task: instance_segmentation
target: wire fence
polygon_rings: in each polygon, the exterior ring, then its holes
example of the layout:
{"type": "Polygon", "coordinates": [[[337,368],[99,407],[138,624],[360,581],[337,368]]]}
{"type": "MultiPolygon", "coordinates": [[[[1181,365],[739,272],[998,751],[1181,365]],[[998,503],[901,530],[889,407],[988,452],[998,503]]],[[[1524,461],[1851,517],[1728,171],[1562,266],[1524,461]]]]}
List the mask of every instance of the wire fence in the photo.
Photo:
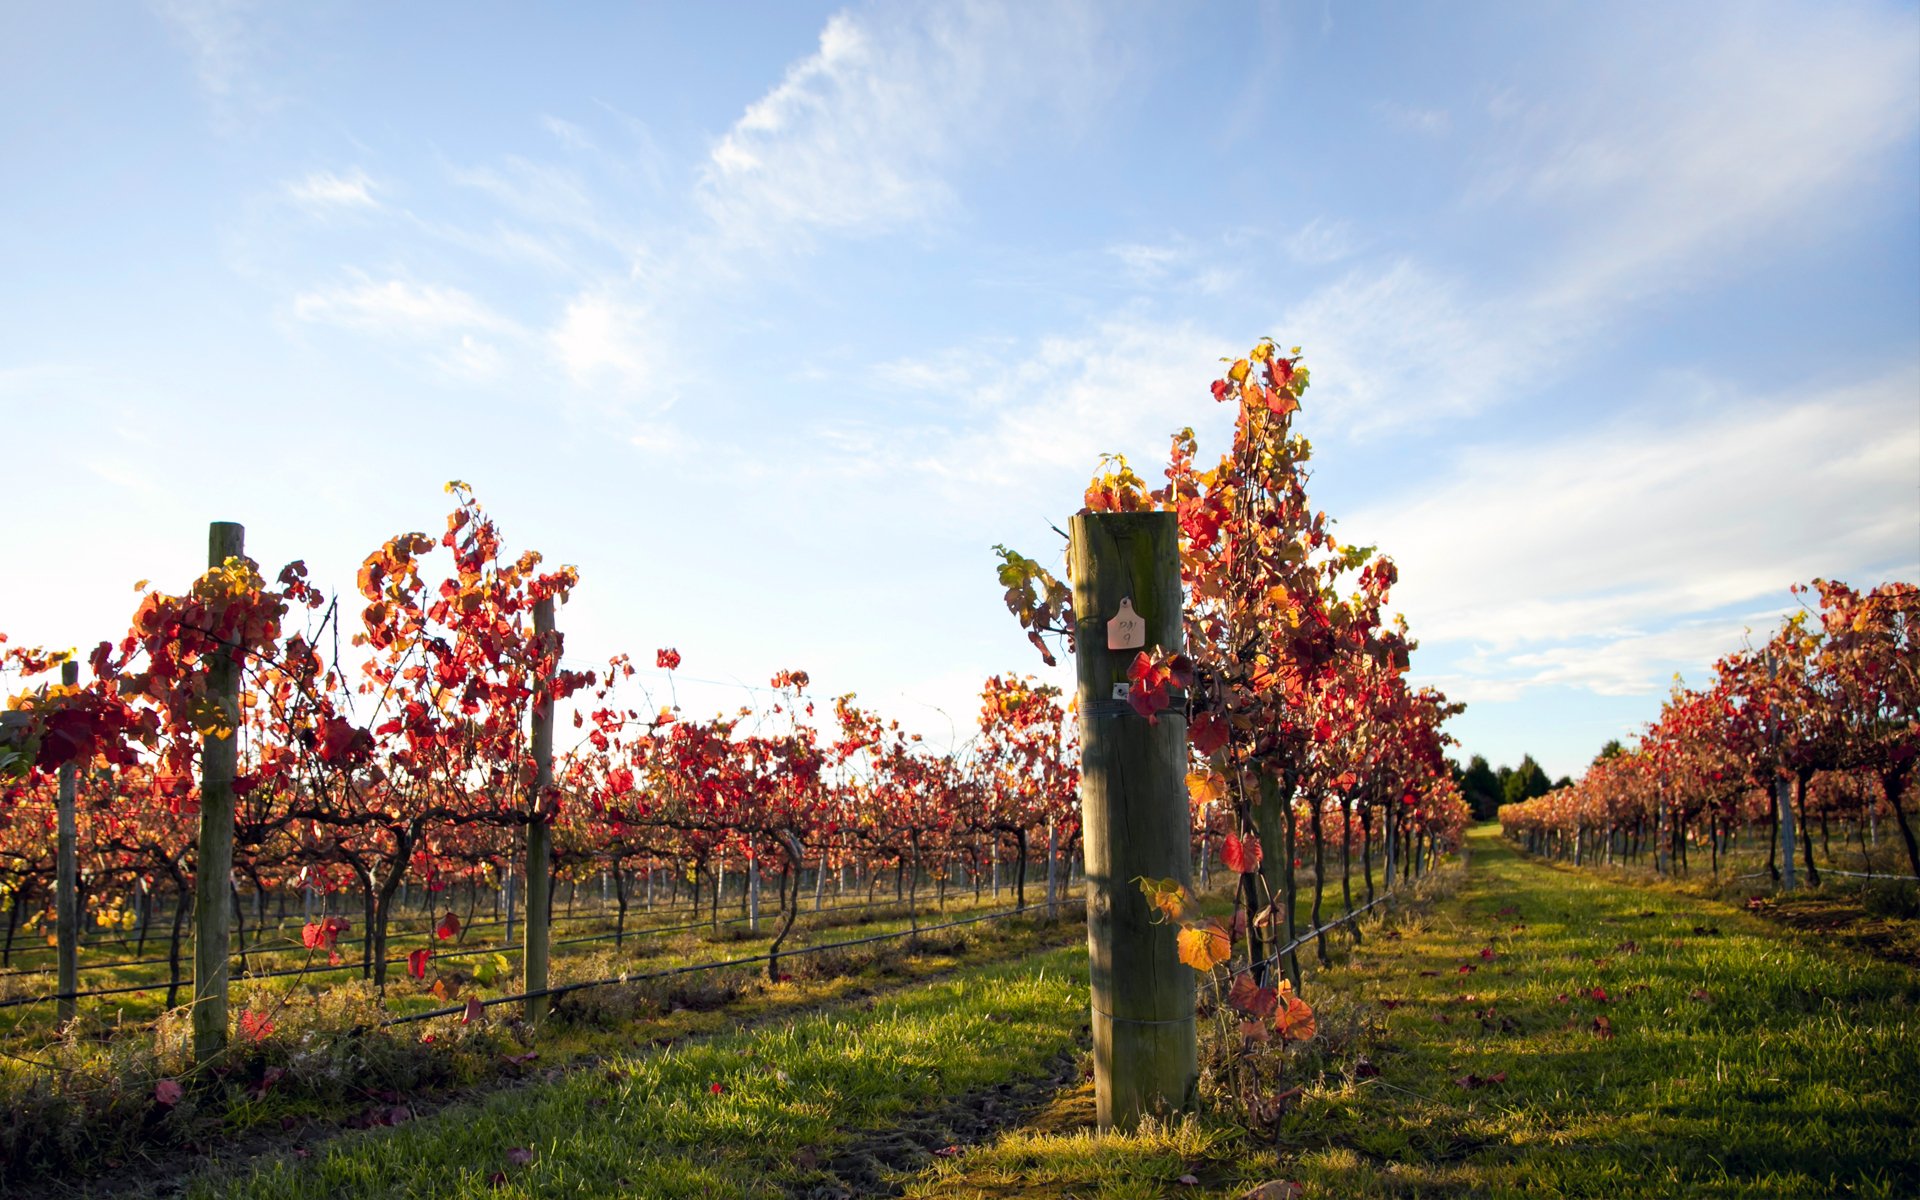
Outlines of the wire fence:
{"type": "MultiPolygon", "coordinates": [[[[717,921],[706,920],[668,927],[651,927],[552,941],[552,947],[586,944],[625,938],[650,938],[675,933],[737,925],[758,919],[777,920],[777,916],[764,912],[755,916],[732,917],[717,921]]],[[[367,970],[365,959],[245,973],[231,976],[237,982],[367,970]]],[[[118,986],[81,990],[70,994],[75,1000],[159,990],[174,987],[190,989],[194,979],[187,975],[176,983],[171,978],[118,986]]],[[[817,916],[896,908],[903,909],[902,916],[909,919],[921,911],[918,907],[906,908],[903,901],[896,899],[826,907],[810,911],[817,916]]],[[[524,948],[520,942],[434,952],[437,960],[516,952],[524,948]]],[[[68,998],[69,994],[55,992],[0,999],[0,1009],[50,1004],[68,998]]],[[[407,955],[385,958],[385,964],[391,966],[408,963],[407,955]]],[[[1012,911],[1029,911],[1031,905],[1012,911]]],[[[154,962],[171,962],[166,957],[154,962]]]]}
{"type": "MultiPolygon", "coordinates": [[[[828,943],[805,946],[711,962],[569,983],[478,1001],[482,1008],[546,997],[556,997],[583,990],[664,979],[702,972],[766,963],[776,958],[785,959],[904,938],[915,938],[938,931],[1007,918],[1051,907],[1044,900],[1021,907],[899,931],[828,943]]],[[[382,1027],[465,1014],[471,1006],[464,1002],[458,1005],[416,1013],[393,1016],[381,1021],[382,1027]]],[[[1062,896],[1053,907],[1070,897],[1062,896]]]]}

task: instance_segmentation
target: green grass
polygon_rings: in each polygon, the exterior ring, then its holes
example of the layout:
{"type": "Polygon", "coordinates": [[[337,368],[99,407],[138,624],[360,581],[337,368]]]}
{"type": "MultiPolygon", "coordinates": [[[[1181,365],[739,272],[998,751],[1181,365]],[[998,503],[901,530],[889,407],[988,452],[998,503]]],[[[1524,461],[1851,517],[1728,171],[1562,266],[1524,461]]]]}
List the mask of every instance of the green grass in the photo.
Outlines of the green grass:
{"type": "Polygon", "coordinates": [[[1046,951],[1022,962],[979,969],[953,980],[912,988],[879,1002],[653,1052],[630,1052],[540,1086],[500,1093],[388,1130],[342,1136],[302,1161],[279,1159],[240,1176],[203,1177],[188,1189],[189,1196],[291,1200],[343,1196],[536,1196],[777,1197],[810,1182],[832,1182],[821,1169],[861,1131],[880,1129],[953,1096],[1016,1081],[1078,1045],[1086,1002],[1083,949],[1046,951]],[[531,1152],[530,1162],[513,1162],[515,1148],[531,1152]]]}
{"type": "Polygon", "coordinates": [[[1370,939],[1337,968],[1308,976],[1306,994],[1320,1011],[1322,1041],[1290,1063],[1289,1082],[1307,1085],[1298,1105],[1257,1136],[1220,1105],[1196,1120],[1127,1137],[1091,1137],[1087,1097],[1063,1097],[1062,1110],[927,1173],[908,1194],[950,1200],[1120,1200],[1169,1195],[1226,1199],[1267,1178],[1297,1180],[1311,1197],[1795,1197],[1920,1195],[1920,979],[1910,970],[1783,928],[1732,904],[1526,861],[1484,828],[1471,836],[1471,866],[1453,892],[1370,939]],[[1365,1056],[1379,1075],[1354,1069],[1365,1056]]]}
{"type": "MultiPolygon", "coordinates": [[[[339,1195],[773,1197],[846,1186],[874,1148],[889,1167],[858,1178],[945,1200],[1227,1200],[1264,1179],[1296,1179],[1312,1197],[1920,1196],[1920,975],[1845,945],[1778,925],[1738,904],[1526,860],[1484,828],[1471,834],[1469,869],[1441,871],[1426,887],[1433,895],[1378,926],[1333,969],[1308,973],[1306,995],[1320,1013],[1321,1038],[1264,1068],[1304,1092],[1285,1113],[1252,1129],[1223,1085],[1233,1044],[1217,1043],[1206,1053],[1205,1113],[1124,1136],[1094,1136],[1090,1086],[1065,1087],[1043,1111],[979,1146],[963,1145],[1002,1117],[940,1124],[953,1109],[976,1115],[1083,1044],[1085,950],[1070,946],[906,986],[872,1003],[830,988],[813,994],[820,1009],[654,1051],[632,1046],[549,1079],[456,1105],[400,1126],[312,1143],[310,1158],[276,1157],[236,1173],[201,1175],[187,1194],[286,1200],[339,1195]],[[950,1129],[959,1147],[923,1170],[927,1129],[950,1129]]],[[[683,1035],[741,1019],[729,1009],[678,1027],[683,1035]]]]}
{"type": "MultiPolygon", "coordinates": [[[[517,1005],[491,1010],[488,1022],[463,1028],[455,1017],[372,1030],[380,1012],[367,985],[329,989],[276,1012],[277,1027],[264,1043],[242,1047],[229,1075],[195,1081],[185,1074],[185,1019],[172,1015],[158,1039],[132,1030],[101,1047],[75,1042],[53,1051],[69,1069],[52,1073],[15,1061],[4,1102],[10,1119],[0,1127],[0,1187],[96,1177],[104,1183],[139,1175],[170,1177],[193,1165],[181,1148],[209,1147],[236,1161],[278,1144],[323,1137],[337,1126],[402,1106],[422,1113],[449,1098],[633,1051],[636,1046],[666,1044],[841,1006],[991,962],[1020,958],[1080,937],[1075,923],[1018,918],[782,960],[793,979],[770,984],[759,965],[581,991],[559,998],[552,1019],[536,1033],[516,1021],[517,1005]],[[153,1103],[153,1080],[174,1074],[190,1084],[185,1100],[169,1111],[153,1103]],[[278,1075],[271,1087],[259,1086],[269,1072],[278,1075]]],[[[704,958],[756,952],[763,944],[709,947],[704,958]]],[[[817,940],[838,940],[873,929],[814,929],[817,940]]],[[[586,973],[601,976],[620,969],[611,961],[586,973]]]]}

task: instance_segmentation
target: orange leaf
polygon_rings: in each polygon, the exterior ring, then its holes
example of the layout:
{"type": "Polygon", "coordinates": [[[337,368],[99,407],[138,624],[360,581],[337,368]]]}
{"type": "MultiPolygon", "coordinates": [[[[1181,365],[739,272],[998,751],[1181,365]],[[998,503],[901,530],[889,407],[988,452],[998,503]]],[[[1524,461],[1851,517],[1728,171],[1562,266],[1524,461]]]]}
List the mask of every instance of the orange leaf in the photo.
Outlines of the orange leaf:
{"type": "Polygon", "coordinates": [[[1199,971],[1209,971],[1215,966],[1228,960],[1231,955],[1231,941],[1225,928],[1218,920],[1212,920],[1203,925],[1184,927],[1177,936],[1178,959],[1199,971]]]}

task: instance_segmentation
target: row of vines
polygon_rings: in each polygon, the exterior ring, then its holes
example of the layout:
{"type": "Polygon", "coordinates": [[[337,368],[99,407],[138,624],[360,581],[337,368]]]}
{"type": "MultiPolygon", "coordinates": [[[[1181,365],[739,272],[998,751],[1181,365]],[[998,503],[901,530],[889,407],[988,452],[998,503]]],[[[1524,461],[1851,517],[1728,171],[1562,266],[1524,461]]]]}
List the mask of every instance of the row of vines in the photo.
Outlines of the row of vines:
{"type": "Polygon", "coordinates": [[[1822,881],[1813,846],[1817,828],[1832,869],[1831,835],[1835,827],[1860,839],[1862,863],[1872,865],[1870,839],[1884,821],[1898,829],[1908,870],[1920,879],[1920,849],[1908,810],[1916,763],[1920,758],[1920,586],[1894,582],[1863,591],[1822,579],[1802,591],[1818,605],[1793,614],[1761,648],[1745,648],[1719,660],[1705,688],[1676,685],[1656,719],[1634,743],[1598,758],[1577,784],[1499,810],[1504,831],[1533,851],[1583,864],[1651,861],[1663,873],[1685,874],[1702,851],[1716,876],[1736,837],[1766,838],[1766,874],[1791,884],[1796,846],[1809,884],[1822,881]]]}
{"type": "MultiPolygon", "coordinates": [[[[313,586],[299,562],[269,582],[246,557],[229,557],[178,595],[146,590],[125,634],[85,655],[83,676],[67,654],[0,645],[15,684],[0,739],[0,889],[6,900],[8,957],[16,927],[55,925],[57,806],[63,768],[75,793],[77,921],[104,935],[147,931],[157,910],[170,937],[171,999],[180,982],[179,939],[194,929],[203,776],[209,749],[232,748],[233,861],[225,886],[245,951],[246,924],[297,896],[305,946],[338,966],[341,947],[358,941],[361,972],[380,986],[399,962],[419,977],[424,954],[389,955],[388,932],[407,893],[446,911],[435,931],[456,937],[481,902],[528,905],[553,879],[610,893],[623,929],[630,900],[681,894],[715,921],[728,871],[758,898],[764,876],[778,943],[801,909],[804,871],[817,905],[827,879],[876,881],[889,867],[913,904],[922,879],[940,887],[1007,867],[1022,905],[1036,842],[1056,865],[1077,839],[1073,731],[1057,689],[1011,675],[985,681],[977,737],[943,754],[844,695],[817,710],[805,671],[779,671],[756,705],[698,720],[650,693],[627,655],[588,672],[562,666],[563,635],[535,617],[578,583],[575,569],[543,570],[539,553],[508,551],[497,525],[464,485],[453,485],[457,503],[439,537],[407,532],[384,543],[359,570],[357,612],[313,586]],[[240,673],[231,712],[210,687],[211,665],[225,657],[240,673]],[[562,708],[560,748],[539,745],[537,713],[562,708]],[[528,861],[529,831],[545,841],[528,861]]],[[[681,655],[661,648],[651,662],[669,700],[681,655]]]]}

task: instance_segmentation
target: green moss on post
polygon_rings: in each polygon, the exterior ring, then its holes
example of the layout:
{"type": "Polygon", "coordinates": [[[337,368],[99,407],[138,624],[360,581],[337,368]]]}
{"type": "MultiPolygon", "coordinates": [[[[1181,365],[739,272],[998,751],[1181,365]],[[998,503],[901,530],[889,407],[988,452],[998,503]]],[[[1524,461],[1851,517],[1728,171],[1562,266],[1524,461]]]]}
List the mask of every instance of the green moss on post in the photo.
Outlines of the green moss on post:
{"type": "Polygon", "coordinates": [[[1070,522],[1070,567],[1079,632],[1076,655],[1082,755],[1082,798],[1097,1114],[1100,1128],[1131,1129],[1142,1116],[1162,1109],[1191,1109],[1197,1082],[1196,975],[1177,959],[1176,927],[1158,923],[1135,881],[1142,876],[1191,883],[1190,818],[1184,779],[1187,754],[1186,718],[1177,705],[1151,723],[1114,699],[1114,685],[1124,683],[1136,650],[1107,650],[1106,624],[1127,597],[1146,625],[1146,646],[1175,652],[1184,646],[1177,521],[1173,513],[1083,514],[1070,522]]]}

